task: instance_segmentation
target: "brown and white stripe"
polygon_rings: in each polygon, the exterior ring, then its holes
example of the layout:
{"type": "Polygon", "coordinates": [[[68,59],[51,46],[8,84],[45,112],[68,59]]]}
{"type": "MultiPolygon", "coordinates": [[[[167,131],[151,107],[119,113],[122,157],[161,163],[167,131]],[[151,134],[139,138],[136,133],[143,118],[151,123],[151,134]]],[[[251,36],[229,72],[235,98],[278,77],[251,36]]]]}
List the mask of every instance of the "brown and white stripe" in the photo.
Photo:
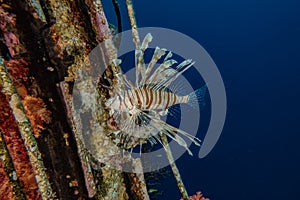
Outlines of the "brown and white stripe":
{"type": "Polygon", "coordinates": [[[169,107],[173,105],[183,103],[187,103],[188,99],[188,96],[179,96],[174,93],[168,91],[162,90],[158,90],[151,88],[143,87],[141,88],[136,88],[133,90],[126,90],[125,95],[125,100],[124,104],[128,107],[135,105],[144,110],[165,110],[169,107]]]}

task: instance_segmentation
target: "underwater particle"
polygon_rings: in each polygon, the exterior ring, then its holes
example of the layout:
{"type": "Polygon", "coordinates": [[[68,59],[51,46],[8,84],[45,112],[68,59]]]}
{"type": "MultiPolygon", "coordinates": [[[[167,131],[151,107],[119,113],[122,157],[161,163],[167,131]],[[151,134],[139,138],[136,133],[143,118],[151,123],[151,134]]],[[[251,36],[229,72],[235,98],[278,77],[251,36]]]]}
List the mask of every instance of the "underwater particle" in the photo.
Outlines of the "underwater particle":
{"type": "Polygon", "coordinates": [[[69,187],[77,187],[78,186],[78,182],[75,178],[75,180],[73,180],[69,183],[69,187]]]}
{"type": "Polygon", "coordinates": [[[51,72],[55,71],[54,70],[54,68],[50,66],[46,68],[48,69],[47,70],[51,72]]]}
{"type": "Polygon", "coordinates": [[[17,179],[17,175],[15,171],[13,171],[11,175],[12,178],[15,182],[17,179]]]}
{"type": "Polygon", "coordinates": [[[68,133],[64,133],[63,137],[65,140],[66,147],[67,146],[69,146],[69,134],[68,133]]]}
{"type": "Polygon", "coordinates": [[[74,190],[74,194],[77,195],[79,194],[79,192],[76,188],[76,190],[74,190]]]}
{"type": "Polygon", "coordinates": [[[158,191],[158,189],[155,189],[151,188],[147,191],[150,193],[157,193],[158,191]]]}

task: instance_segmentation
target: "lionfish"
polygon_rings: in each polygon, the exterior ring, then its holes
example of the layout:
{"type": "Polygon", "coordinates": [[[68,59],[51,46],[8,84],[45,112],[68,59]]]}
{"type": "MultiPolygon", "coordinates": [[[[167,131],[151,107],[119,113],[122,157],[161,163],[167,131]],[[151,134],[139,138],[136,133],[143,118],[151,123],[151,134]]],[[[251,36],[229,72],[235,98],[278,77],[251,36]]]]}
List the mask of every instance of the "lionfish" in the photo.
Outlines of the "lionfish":
{"type": "MultiPolygon", "coordinates": [[[[207,89],[206,85],[185,96],[180,96],[168,89],[171,83],[194,64],[191,59],[185,60],[173,68],[171,66],[177,64],[177,60],[171,59],[173,53],[162,48],[156,47],[151,60],[147,66],[144,63],[144,53],[152,39],[152,35],[149,33],[145,36],[140,49],[135,49],[136,76],[135,85],[125,77],[127,76],[121,72],[116,74],[117,82],[116,86],[112,89],[111,96],[104,104],[110,109],[110,113],[117,127],[117,131],[114,131],[111,135],[115,143],[126,149],[133,149],[137,144],[141,146],[148,141],[154,144],[158,142],[163,145],[160,136],[164,134],[175,141],[187,150],[190,155],[192,155],[185,141],[180,135],[183,135],[199,146],[201,141],[197,138],[184,131],[173,126],[162,120],[161,117],[167,115],[169,108],[177,104],[187,104],[194,108],[200,105],[204,105],[204,97],[207,89]],[[162,62],[157,69],[153,68],[164,55],[166,55],[162,62]]],[[[119,67],[122,61],[119,59],[114,59],[113,64],[119,67]]]]}

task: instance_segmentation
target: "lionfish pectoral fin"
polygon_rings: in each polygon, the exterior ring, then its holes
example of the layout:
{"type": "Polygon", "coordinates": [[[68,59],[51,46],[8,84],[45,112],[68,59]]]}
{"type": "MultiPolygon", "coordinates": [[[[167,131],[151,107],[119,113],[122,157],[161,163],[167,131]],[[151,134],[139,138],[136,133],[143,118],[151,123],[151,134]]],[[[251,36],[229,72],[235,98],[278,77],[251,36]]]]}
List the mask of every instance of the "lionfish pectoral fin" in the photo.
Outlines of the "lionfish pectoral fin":
{"type": "Polygon", "coordinates": [[[179,132],[182,136],[183,135],[193,142],[195,145],[200,146],[200,144],[201,140],[194,136],[188,133],[169,124],[165,122],[159,118],[150,118],[154,121],[153,123],[156,128],[157,129],[163,134],[165,134],[172,139],[174,139],[177,143],[186,148],[188,148],[185,141],[178,135],[179,132]]]}
{"type": "Polygon", "coordinates": [[[179,132],[182,136],[183,135],[193,142],[195,145],[200,146],[200,144],[201,140],[194,136],[182,130],[172,126],[166,123],[165,122],[164,127],[168,132],[173,134],[182,139],[178,134],[179,132]]]}
{"type": "Polygon", "coordinates": [[[180,129],[177,129],[177,132],[183,135],[192,141],[195,145],[200,146],[201,140],[198,138],[180,129]]]}
{"type": "Polygon", "coordinates": [[[149,140],[151,146],[155,146],[153,145],[157,144],[157,142],[154,137],[150,137],[149,140]]]}
{"type": "Polygon", "coordinates": [[[140,151],[139,152],[141,157],[142,151],[142,147],[143,143],[141,141],[139,145],[140,147],[140,151]]]}
{"type": "Polygon", "coordinates": [[[163,129],[165,130],[162,130],[162,134],[163,133],[168,137],[175,141],[181,146],[185,148],[191,156],[193,155],[189,148],[188,147],[185,141],[183,140],[185,139],[183,139],[177,135],[171,132],[167,129],[163,129]]]}
{"type": "Polygon", "coordinates": [[[197,109],[199,106],[201,111],[205,105],[205,96],[207,89],[207,85],[205,85],[200,88],[196,90],[188,95],[188,100],[187,104],[191,107],[195,109],[197,109]]]}

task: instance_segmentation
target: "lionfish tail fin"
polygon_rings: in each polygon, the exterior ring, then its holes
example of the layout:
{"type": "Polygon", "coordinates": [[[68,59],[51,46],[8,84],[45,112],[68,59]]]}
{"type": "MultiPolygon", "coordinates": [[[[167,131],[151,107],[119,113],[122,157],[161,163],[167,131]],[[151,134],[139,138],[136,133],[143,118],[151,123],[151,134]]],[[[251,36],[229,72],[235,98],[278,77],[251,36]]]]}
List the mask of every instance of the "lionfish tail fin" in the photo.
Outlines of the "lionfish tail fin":
{"type": "Polygon", "coordinates": [[[201,111],[205,105],[205,97],[207,89],[207,85],[205,85],[200,88],[196,90],[188,95],[188,100],[187,104],[191,107],[195,109],[197,109],[199,106],[201,111]]]}

